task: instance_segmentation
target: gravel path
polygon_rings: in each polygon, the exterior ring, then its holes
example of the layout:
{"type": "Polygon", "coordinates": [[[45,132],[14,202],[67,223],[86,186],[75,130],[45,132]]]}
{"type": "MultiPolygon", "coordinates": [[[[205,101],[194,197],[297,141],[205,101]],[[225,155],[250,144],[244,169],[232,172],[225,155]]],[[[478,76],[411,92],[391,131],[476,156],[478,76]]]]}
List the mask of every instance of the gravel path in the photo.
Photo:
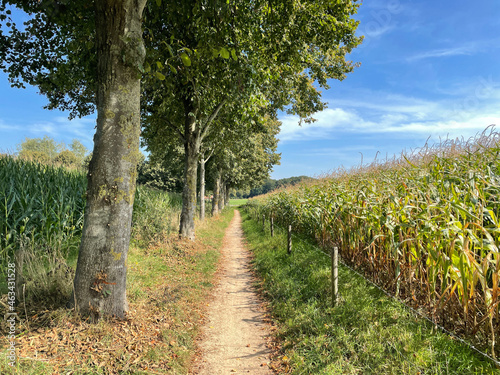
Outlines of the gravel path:
{"type": "Polygon", "coordinates": [[[225,234],[220,282],[216,289],[213,301],[209,305],[207,322],[203,329],[205,336],[200,345],[202,353],[197,373],[201,375],[232,374],[273,374],[268,366],[270,360],[265,338],[269,333],[267,325],[263,322],[264,314],[259,300],[252,286],[253,276],[249,269],[250,254],[243,244],[242,239],[241,219],[239,211],[235,210],[234,216],[225,234]]]}

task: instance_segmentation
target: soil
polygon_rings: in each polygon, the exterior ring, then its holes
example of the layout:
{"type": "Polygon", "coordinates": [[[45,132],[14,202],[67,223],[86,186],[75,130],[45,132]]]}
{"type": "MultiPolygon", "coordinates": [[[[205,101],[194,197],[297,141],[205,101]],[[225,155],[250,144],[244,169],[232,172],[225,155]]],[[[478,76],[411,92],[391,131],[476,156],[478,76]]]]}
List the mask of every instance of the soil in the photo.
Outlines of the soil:
{"type": "Polygon", "coordinates": [[[203,338],[199,345],[201,350],[201,356],[196,367],[195,373],[201,375],[230,374],[254,374],[258,375],[273,374],[269,368],[270,360],[270,351],[266,346],[266,339],[269,335],[269,326],[264,322],[265,311],[253,285],[255,280],[250,267],[251,255],[243,243],[243,235],[241,227],[241,219],[239,211],[235,210],[235,215],[226,231],[222,256],[219,284],[215,290],[213,299],[207,309],[207,318],[203,331],[203,338]]]}

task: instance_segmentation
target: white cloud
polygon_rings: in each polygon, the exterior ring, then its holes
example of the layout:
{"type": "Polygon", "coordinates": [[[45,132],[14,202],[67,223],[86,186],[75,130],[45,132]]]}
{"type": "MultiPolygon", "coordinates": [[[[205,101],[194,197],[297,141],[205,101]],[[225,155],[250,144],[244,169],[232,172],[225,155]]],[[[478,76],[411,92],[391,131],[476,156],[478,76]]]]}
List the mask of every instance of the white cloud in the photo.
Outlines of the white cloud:
{"type": "Polygon", "coordinates": [[[58,137],[59,135],[59,130],[53,123],[49,122],[44,122],[42,123],[36,123],[29,126],[29,132],[34,134],[41,135],[47,135],[53,137],[58,137]]]}
{"type": "Polygon", "coordinates": [[[314,116],[318,121],[312,124],[305,124],[299,127],[297,116],[286,116],[281,119],[283,124],[279,137],[282,142],[290,141],[336,139],[338,131],[356,136],[362,134],[363,136],[372,135],[378,137],[394,135],[401,135],[408,137],[426,138],[430,135],[436,141],[447,136],[453,138],[462,136],[466,138],[473,136],[492,124],[500,125],[500,109],[497,105],[497,99],[500,95],[500,88],[490,88],[487,96],[472,95],[458,100],[443,99],[434,101],[383,93],[372,93],[355,100],[346,99],[334,102],[340,107],[328,109],[314,116]]]}
{"type": "Polygon", "coordinates": [[[21,127],[17,125],[7,124],[2,120],[0,118],[0,130],[5,131],[13,132],[16,131],[16,132],[21,130],[21,127]]]}
{"type": "Polygon", "coordinates": [[[331,137],[331,134],[335,128],[343,127],[348,124],[359,120],[355,113],[338,108],[330,109],[330,108],[318,113],[313,116],[317,121],[311,124],[303,124],[299,127],[299,117],[288,115],[280,119],[282,122],[281,130],[279,136],[280,140],[283,141],[313,139],[321,139],[327,137],[331,137]]]}
{"type": "Polygon", "coordinates": [[[59,116],[46,121],[30,122],[23,122],[14,124],[8,123],[4,120],[0,119],[0,131],[5,134],[9,134],[8,138],[10,143],[16,142],[19,143],[25,138],[35,138],[42,137],[46,135],[54,139],[58,142],[63,142],[69,145],[73,139],[77,139],[83,143],[88,149],[92,149],[93,145],[93,138],[95,131],[95,118],[87,117],[85,118],[69,120],[65,117],[59,116]]]}
{"type": "Polygon", "coordinates": [[[431,58],[448,57],[450,56],[469,55],[473,54],[475,52],[475,48],[471,46],[464,46],[462,47],[449,48],[443,49],[439,49],[428,51],[422,52],[414,55],[407,58],[407,61],[413,62],[414,61],[431,58]]]}

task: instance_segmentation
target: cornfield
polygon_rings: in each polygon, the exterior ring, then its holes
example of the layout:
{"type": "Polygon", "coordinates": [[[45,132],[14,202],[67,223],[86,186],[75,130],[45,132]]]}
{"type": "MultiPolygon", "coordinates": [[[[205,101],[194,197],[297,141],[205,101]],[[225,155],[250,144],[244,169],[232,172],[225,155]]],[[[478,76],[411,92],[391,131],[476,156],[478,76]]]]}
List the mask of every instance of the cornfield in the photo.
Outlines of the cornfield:
{"type": "MultiPolygon", "coordinates": [[[[39,249],[54,239],[60,240],[69,239],[80,234],[83,226],[83,219],[87,181],[85,173],[60,167],[54,167],[5,156],[0,158],[0,261],[4,262],[8,254],[12,254],[22,241],[28,241],[39,249]]],[[[146,242],[170,233],[182,203],[180,194],[169,193],[138,185],[134,202],[133,235],[146,242]]]]}
{"type": "Polygon", "coordinates": [[[8,253],[15,249],[22,237],[34,242],[47,241],[55,236],[60,238],[69,237],[81,232],[83,221],[83,215],[85,204],[86,178],[83,173],[21,160],[17,160],[8,156],[0,157],[0,259],[5,260],[8,253]]]}
{"type": "Polygon", "coordinates": [[[291,224],[294,230],[314,237],[325,247],[338,246],[342,258],[377,283],[412,306],[424,311],[435,321],[485,347],[495,356],[495,341],[500,332],[499,307],[500,243],[500,159],[500,134],[492,130],[467,141],[448,141],[432,147],[426,147],[411,155],[403,155],[399,158],[383,164],[379,163],[334,175],[316,183],[272,193],[258,200],[250,209],[261,218],[263,214],[274,217],[275,222],[285,225],[291,224]]]}

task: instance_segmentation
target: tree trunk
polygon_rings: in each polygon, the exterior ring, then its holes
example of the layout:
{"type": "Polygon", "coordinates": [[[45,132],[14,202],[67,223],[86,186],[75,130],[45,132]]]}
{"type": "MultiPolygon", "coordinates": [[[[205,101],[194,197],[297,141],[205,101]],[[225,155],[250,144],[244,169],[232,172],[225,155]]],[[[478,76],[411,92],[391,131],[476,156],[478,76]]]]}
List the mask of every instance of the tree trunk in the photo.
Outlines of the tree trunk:
{"type": "Polygon", "coordinates": [[[220,187],[221,189],[221,171],[218,171],[214,183],[213,193],[212,206],[212,216],[214,216],[218,215],[219,211],[220,187]]]}
{"type": "Polygon", "coordinates": [[[194,220],[196,212],[196,204],[197,200],[196,193],[198,159],[200,147],[200,137],[196,127],[196,115],[197,111],[193,106],[191,100],[185,100],[184,104],[185,110],[185,127],[184,136],[185,156],[184,179],[184,184],[182,196],[183,203],[180,222],[179,236],[193,240],[195,239],[195,231],[194,220]]]}
{"type": "Polygon", "coordinates": [[[225,190],[225,205],[228,206],[230,201],[230,196],[229,198],[230,194],[230,190],[229,185],[228,187],[226,183],[225,190]]]}
{"type": "Polygon", "coordinates": [[[97,74],[97,122],[92,159],[89,166],[87,198],[82,236],[74,284],[74,300],[80,313],[98,318],[101,314],[123,318],[127,310],[126,289],[126,264],[130,238],[132,213],[139,156],[140,116],[140,80],[138,76],[138,67],[143,61],[145,53],[142,37],[142,12],[147,0],[101,0],[95,2],[97,55],[98,59],[97,74]]]}
{"type": "Polygon", "coordinates": [[[219,196],[218,203],[218,211],[220,212],[222,211],[224,207],[225,189],[225,183],[221,181],[220,186],[219,196]]]}
{"type": "Polygon", "coordinates": [[[205,216],[205,162],[204,155],[203,153],[200,162],[200,220],[204,220],[205,216]]]}

